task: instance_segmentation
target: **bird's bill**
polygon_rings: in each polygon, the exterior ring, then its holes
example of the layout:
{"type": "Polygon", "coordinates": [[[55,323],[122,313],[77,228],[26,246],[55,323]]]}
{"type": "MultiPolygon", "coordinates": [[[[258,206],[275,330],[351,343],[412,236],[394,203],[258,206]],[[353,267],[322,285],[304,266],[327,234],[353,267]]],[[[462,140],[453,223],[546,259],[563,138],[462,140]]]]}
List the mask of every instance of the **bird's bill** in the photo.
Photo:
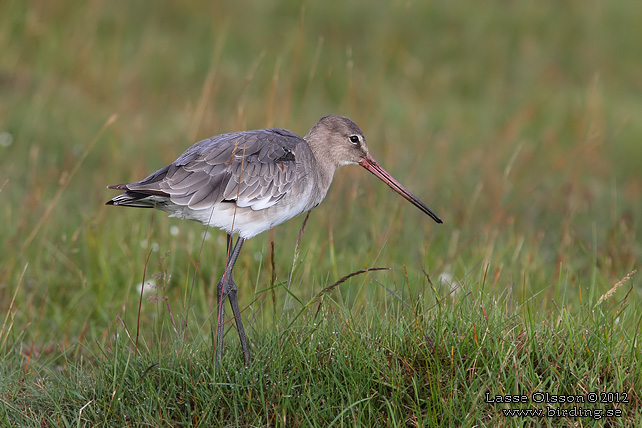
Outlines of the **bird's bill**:
{"type": "Polygon", "coordinates": [[[384,182],[390,187],[430,217],[437,223],[444,223],[441,219],[422,202],[403,186],[386,171],[370,156],[359,161],[359,164],[384,182]]]}

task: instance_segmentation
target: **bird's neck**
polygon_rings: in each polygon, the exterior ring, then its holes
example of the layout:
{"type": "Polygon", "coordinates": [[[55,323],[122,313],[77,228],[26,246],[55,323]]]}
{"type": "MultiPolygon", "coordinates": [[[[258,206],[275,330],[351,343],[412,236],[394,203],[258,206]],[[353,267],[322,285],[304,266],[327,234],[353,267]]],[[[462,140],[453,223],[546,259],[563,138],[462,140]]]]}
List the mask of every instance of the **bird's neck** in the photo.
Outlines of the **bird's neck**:
{"type": "Polygon", "coordinates": [[[327,150],[327,148],[321,145],[309,144],[310,149],[317,165],[312,170],[317,177],[316,183],[317,187],[317,193],[321,199],[317,203],[321,201],[325,196],[331,184],[335,170],[340,166],[336,161],[335,157],[327,150]]]}

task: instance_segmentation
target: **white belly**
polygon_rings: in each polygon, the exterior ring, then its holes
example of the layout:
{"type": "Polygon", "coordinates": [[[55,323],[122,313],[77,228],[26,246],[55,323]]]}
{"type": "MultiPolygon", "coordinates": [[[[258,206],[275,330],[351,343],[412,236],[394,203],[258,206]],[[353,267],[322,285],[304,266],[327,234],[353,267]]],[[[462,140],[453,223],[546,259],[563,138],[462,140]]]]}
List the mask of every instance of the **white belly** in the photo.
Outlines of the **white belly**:
{"type": "Polygon", "coordinates": [[[298,215],[306,210],[306,201],[302,198],[295,205],[278,203],[270,208],[256,211],[249,207],[237,207],[235,203],[220,203],[211,208],[199,210],[190,209],[186,206],[180,206],[172,204],[158,207],[163,210],[169,212],[171,217],[194,220],[212,227],[220,228],[230,234],[235,233],[246,239],[272,228],[298,215]]]}

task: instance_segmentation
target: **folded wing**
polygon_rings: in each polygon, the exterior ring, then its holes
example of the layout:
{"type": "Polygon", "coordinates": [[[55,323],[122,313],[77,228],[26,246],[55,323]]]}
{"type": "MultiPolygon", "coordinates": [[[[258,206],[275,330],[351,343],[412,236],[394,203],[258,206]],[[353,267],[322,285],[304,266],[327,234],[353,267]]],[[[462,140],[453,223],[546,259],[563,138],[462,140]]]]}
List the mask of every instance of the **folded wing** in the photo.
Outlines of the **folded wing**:
{"type": "Polygon", "coordinates": [[[123,190],[127,193],[114,198],[114,202],[123,205],[145,206],[142,200],[151,196],[170,198],[173,203],[196,210],[206,209],[220,203],[235,203],[240,207],[249,207],[254,210],[262,210],[273,206],[284,197],[293,185],[296,169],[296,148],[305,143],[301,137],[289,131],[281,129],[267,129],[219,135],[196,143],[183,153],[176,161],[162,169],[157,171],[141,181],[108,187],[123,190]]]}

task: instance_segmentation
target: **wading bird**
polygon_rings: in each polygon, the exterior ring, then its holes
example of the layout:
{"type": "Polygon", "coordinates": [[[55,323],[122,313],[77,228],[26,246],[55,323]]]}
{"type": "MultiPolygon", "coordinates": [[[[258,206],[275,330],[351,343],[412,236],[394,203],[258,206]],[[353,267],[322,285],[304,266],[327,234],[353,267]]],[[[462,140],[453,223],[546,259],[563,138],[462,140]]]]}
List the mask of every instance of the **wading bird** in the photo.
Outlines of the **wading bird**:
{"type": "Polygon", "coordinates": [[[365,168],[438,223],[442,223],[441,219],[381,167],[370,154],[362,130],[350,119],[337,115],[329,115],[320,119],[303,138],[286,129],[263,129],[223,134],[196,143],[186,150],[177,160],[140,181],[108,186],[124,192],[106,203],[110,205],[161,209],[174,217],[198,221],[210,227],[216,227],[227,232],[227,259],[225,269],[217,285],[217,299],[218,305],[216,363],[221,359],[223,349],[224,300],[229,299],[247,366],[251,361],[250,351],[241,319],[237,296],[237,286],[233,279],[233,269],[244,241],[319,205],[326,195],[336,169],[344,165],[358,164],[365,168]],[[232,237],[235,233],[239,236],[234,246],[232,237]]]}

